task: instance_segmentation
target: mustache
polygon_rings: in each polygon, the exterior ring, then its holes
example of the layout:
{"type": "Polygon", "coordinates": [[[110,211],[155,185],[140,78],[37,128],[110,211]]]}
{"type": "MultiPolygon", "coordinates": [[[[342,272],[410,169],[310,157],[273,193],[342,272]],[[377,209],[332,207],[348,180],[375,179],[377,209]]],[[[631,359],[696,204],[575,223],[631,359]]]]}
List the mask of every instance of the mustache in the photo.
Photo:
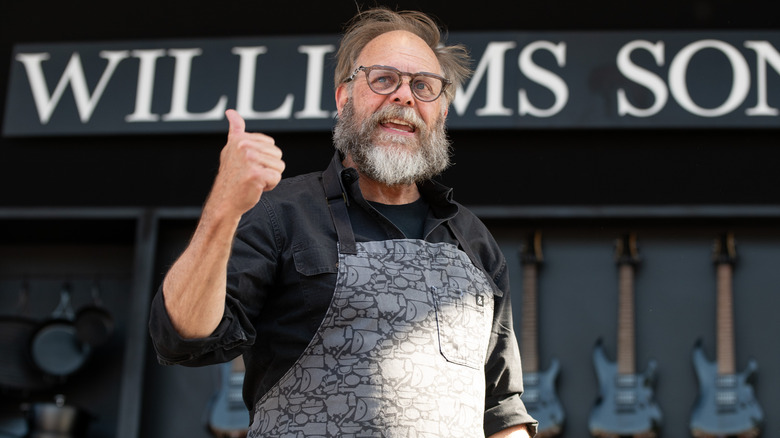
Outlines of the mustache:
{"type": "Polygon", "coordinates": [[[395,119],[403,120],[413,126],[416,132],[420,132],[425,133],[427,130],[427,126],[418,113],[411,108],[395,105],[389,105],[381,108],[371,115],[369,119],[372,126],[388,120],[395,119]]]}

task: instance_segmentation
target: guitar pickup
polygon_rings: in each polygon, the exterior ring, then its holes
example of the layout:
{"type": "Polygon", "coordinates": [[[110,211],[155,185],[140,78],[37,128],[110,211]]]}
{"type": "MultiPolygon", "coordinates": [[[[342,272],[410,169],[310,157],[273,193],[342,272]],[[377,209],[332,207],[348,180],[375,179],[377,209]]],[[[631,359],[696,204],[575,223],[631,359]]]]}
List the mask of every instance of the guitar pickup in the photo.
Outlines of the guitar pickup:
{"type": "Polygon", "coordinates": [[[524,391],[521,397],[525,404],[530,405],[535,405],[539,400],[540,396],[538,390],[532,389],[528,389],[524,391]]]}
{"type": "Polygon", "coordinates": [[[719,411],[731,411],[736,409],[737,401],[737,395],[735,391],[725,390],[720,390],[716,392],[716,403],[719,411]]]}

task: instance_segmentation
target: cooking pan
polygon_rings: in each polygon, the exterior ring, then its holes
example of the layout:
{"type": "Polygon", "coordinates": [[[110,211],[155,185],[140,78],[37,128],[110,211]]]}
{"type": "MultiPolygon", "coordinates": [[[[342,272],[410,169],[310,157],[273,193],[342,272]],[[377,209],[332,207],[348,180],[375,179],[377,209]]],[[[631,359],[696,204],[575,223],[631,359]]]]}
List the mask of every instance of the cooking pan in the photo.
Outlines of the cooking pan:
{"type": "Polygon", "coordinates": [[[44,375],[31,363],[29,350],[32,337],[39,327],[39,323],[26,315],[26,310],[28,295],[28,288],[25,281],[21,290],[18,309],[15,314],[0,316],[0,385],[5,389],[16,391],[27,391],[43,389],[49,386],[44,375]]]}
{"type": "Polygon", "coordinates": [[[49,385],[43,374],[31,363],[29,350],[32,338],[40,326],[37,321],[21,315],[7,315],[0,318],[0,386],[13,390],[36,390],[45,388],[49,385]]]}
{"type": "Polygon", "coordinates": [[[82,342],[94,347],[101,345],[109,339],[114,329],[114,321],[112,316],[102,304],[99,294],[99,289],[97,283],[92,287],[92,304],[80,308],[76,314],[74,322],[78,339],[82,342]]]}
{"type": "Polygon", "coordinates": [[[30,347],[30,352],[34,363],[43,373],[56,377],[64,377],[70,375],[81,367],[89,356],[90,346],[79,339],[74,324],[74,314],[71,304],[70,284],[64,284],[60,292],[60,301],[51,318],[44,322],[34,333],[30,347]]]}

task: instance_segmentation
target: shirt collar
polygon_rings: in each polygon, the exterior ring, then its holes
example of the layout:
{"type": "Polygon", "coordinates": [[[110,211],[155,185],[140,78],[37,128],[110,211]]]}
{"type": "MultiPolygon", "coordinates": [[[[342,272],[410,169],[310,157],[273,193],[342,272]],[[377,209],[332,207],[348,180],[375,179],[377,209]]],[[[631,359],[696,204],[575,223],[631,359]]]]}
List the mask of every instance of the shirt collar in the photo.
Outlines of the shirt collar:
{"type": "MultiPolygon", "coordinates": [[[[430,179],[417,184],[421,194],[430,205],[435,217],[442,219],[449,219],[455,216],[458,211],[458,206],[453,200],[453,190],[438,181],[430,179]]],[[[342,185],[342,189],[347,195],[347,199],[353,199],[363,205],[369,205],[363,197],[358,184],[354,184],[360,178],[355,168],[347,168],[343,166],[341,153],[336,151],[329,167],[334,167],[339,175],[339,180],[342,185]]],[[[333,171],[330,168],[326,171],[333,171]]]]}

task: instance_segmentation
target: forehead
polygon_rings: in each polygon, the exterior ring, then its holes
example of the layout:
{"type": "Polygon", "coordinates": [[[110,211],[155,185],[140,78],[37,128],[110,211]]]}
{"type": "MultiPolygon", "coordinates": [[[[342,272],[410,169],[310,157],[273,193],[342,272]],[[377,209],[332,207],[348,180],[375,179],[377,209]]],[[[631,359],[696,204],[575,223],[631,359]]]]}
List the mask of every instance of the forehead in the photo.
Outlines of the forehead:
{"type": "Polygon", "coordinates": [[[413,72],[423,71],[441,74],[440,65],[434,53],[421,38],[407,31],[393,31],[382,34],[370,41],[363,49],[358,58],[358,64],[363,66],[378,65],[388,65],[404,71],[413,72]]]}

